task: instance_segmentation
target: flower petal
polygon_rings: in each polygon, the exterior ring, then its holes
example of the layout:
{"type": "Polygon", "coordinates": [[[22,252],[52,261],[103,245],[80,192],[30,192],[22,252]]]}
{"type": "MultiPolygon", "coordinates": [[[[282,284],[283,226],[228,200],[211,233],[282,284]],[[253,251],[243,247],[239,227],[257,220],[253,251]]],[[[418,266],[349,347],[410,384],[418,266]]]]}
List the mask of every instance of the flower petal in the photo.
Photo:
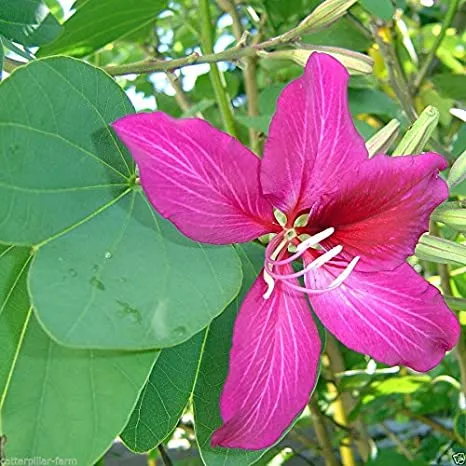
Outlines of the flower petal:
{"type": "MultiPolygon", "coordinates": [[[[257,449],[265,448],[275,443],[307,403],[316,381],[316,375],[320,353],[320,340],[305,297],[301,294],[283,288],[283,284],[278,283],[269,299],[262,298],[267,286],[261,274],[252,287],[243,303],[236,321],[230,358],[230,369],[222,394],[220,406],[221,414],[224,424],[213,435],[211,444],[230,448],[257,449]]],[[[288,273],[291,268],[286,266],[288,273]]]]}
{"type": "MultiPolygon", "coordinates": [[[[415,272],[409,264],[403,264],[394,270],[382,272],[360,272],[356,268],[339,288],[319,295],[310,295],[310,300],[314,310],[326,328],[350,349],[369,355],[377,360],[390,365],[406,365],[418,371],[427,371],[439,364],[446,352],[454,347],[459,337],[459,325],[456,316],[449,310],[437,289],[431,285],[415,272]]],[[[325,288],[342,270],[341,265],[327,265],[311,272],[305,277],[306,285],[311,288],[325,288]]]]}
{"type": "Polygon", "coordinates": [[[420,235],[428,230],[430,213],[449,196],[446,183],[438,175],[439,170],[445,169],[447,165],[444,158],[434,153],[427,153],[419,156],[390,157],[383,155],[378,155],[362,164],[354,174],[343,183],[339,197],[324,196],[317,208],[312,212],[309,224],[311,228],[310,233],[330,227],[335,227],[335,233],[323,243],[325,248],[330,248],[340,244],[344,247],[341,258],[348,261],[357,255],[362,256],[358,266],[358,270],[387,270],[395,268],[405,261],[408,256],[412,255],[420,235]]]}
{"type": "Polygon", "coordinates": [[[261,194],[259,180],[259,159],[235,139],[199,119],[174,119],[160,112],[127,115],[113,124],[114,129],[129,149],[139,168],[142,187],[153,205],[159,213],[170,220],[187,236],[197,241],[218,244],[249,241],[273,230],[273,208],[261,194]]]}
{"type": "Polygon", "coordinates": [[[338,192],[339,182],[343,173],[351,171],[369,157],[364,141],[355,128],[349,111],[347,99],[347,83],[349,75],[343,66],[336,60],[328,55],[320,53],[313,53],[307,63],[304,75],[287,86],[278,100],[277,109],[272,121],[261,167],[261,181],[264,193],[275,206],[292,217],[305,209],[309,209],[324,192],[338,192]]]}

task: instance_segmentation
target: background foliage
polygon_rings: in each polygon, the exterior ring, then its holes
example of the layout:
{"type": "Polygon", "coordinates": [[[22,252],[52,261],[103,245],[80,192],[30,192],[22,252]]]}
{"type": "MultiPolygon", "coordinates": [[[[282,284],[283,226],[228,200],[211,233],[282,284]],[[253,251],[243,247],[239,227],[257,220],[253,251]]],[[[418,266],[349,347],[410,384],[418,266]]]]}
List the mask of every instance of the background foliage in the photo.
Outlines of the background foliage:
{"type": "MultiPolygon", "coordinates": [[[[55,0],[0,0],[0,154],[0,458],[73,458],[81,465],[117,461],[114,454],[130,455],[115,439],[141,455],[140,462],[192,465],[367,464],[372,466],[450,464],[454,454],[466,451],[466,338],[437,368],[424,375],[399,367],[387,367],[343,347],[328,335],[319,381],[311,403],[284,438],[268,451],[250,452],[209,447],[210,434],[219,426],[218,398],[227,373],[233,323],[241,300],[262,265],[262,246],[255,244],[214,248],[187,240],[151,208],[140,189],[132,159],[107,125],[116,119],[134,111],[158,109],[177,117],[198,116],[233,134],[260,155],[278,95],[288,82],[302,73],[303,55],[312,47],[344,47],[372,58],[373,71],[352,75],[348,97],[355,124],[366,141],[392,120],[391,152],[427,106],[420,120],[401,143],[417,152],[425,147],[441,152],[450,162],[451,199],[433,214],[430,233],[422,238],[411,262],[424,277],[441,288],[449,304],[466,326],[466,209],[466,156],[460,157],[466,146],[466,1],[456,0],[361,0],[347,3],[348,12],[335,22],[308,29],[298,24],[323,2],[314,0],[55,0]]],[[[356,66],[372,67],[357,58],[356,66]]]]}

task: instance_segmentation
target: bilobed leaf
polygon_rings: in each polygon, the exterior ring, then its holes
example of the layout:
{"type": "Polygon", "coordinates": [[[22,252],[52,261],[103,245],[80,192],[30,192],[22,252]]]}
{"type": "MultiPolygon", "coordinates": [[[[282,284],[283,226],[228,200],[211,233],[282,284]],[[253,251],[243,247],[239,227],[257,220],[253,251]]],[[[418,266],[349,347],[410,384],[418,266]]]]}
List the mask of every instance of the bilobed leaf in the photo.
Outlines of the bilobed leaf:
{"type": "Polygon", "coordinates": [[[115,40],[124,38],[142,29],[155,22],[156,15],[168,6],[167,0],[140,0],[136,1],[120,0],[88,0],[79,6],[75,14],[70,17],[64,24],[64,32],[59,38],[49,45],[40,49],[38,56],[43,56],[57,54],[65,54],[80,57],[88,55],[115,40]]]}
{"type": "Polygon", "coordinates": [[[29,281],[32,302],[42,323],[59,342],[67,346],[83,348],[116,349],[140,349],[169,347],[185,341],[210,323],[237,294],[241,280],[240,263],[233,248],[202,245],[186,238],[169,222],[156,214],[140,191],[133,190],[114,205],[79,227],[40,248],[32,264],[29,281]],[[61,312],[65,302],[67,313],[61,312]]]}
{"type": "Polygon", "coordinates": [[[130,157],[118,142],[107,125],[111,122],[133,110],[129,100],[119,86],[100,70],[73,59],[65,58],[52,58],[35,61],[19,69],[0,85],[0,139],[2,143],[0,149],[0,241],[24,245],[36,244],[79,222],[116,198],[128,187],[128,179],[135,171],[130,157]]]}
{"type": "Polygon", "coordinates": [[[41,0],[0,0],[0,34],[11,40],[26,46],[37,46],[45,44],[55,39],[61,33],[62,27],[41,0]]]}
{"type": "Polygon", "coordinates": [[[206,332],[202,331],[186,342],[172,348],[164,349],[156,363],[127,425],[121,436],[126,445],[134,451],[139,452],[146,452],[154,448],[164,440],[175,428],[191,396],[196,378],[206,332]]]}
{"type": "Polygon", "coordinates": [[[117,84],[100,70],[71,58],[52,58],[35,61],[18,70],[0,85],[0,141],[0,241],[35,246],[36,252],[29,278],[31,298],[39,319],[51,335],[62,344],[79,348],[136,350],[172,346],[187,340],[211,322],[237,294],[241,281],[240,264],[233,247],[209,247],[195,243],[182,236],[172,225],[154,212],[135,183],[134,165],[128,153],[108,127],[108,123],[133,110],[129,101],[117,84]]]}
{"type": "Polygon", "coordinates": [[[68,350],[55,344],[37,323],[28,300],[26,285],[27,268],[31,257],[28,249],[11,246],[0,246],[0,356],[0,434],[7,436],[6,459],[44,457],[52,458],[59,457],[76,458],[78,464],[93,464],[107,449],[123,427],[149,374],[158,353],[153,351],[143,353],[83,351],[68,350]]]}

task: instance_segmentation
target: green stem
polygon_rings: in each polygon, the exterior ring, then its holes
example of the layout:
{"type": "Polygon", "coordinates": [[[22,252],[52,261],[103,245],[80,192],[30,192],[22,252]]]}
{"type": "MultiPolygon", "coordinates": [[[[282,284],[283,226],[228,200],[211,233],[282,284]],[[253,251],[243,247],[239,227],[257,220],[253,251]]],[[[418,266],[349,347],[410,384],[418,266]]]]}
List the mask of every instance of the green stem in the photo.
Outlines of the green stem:
{"type": "Polygon", "coordinates": [[[417,91],[424,80],[436,56],[437,51],[446,35],[447,30],[451,26],[460,2],[460,0],[450,0],[448,8],[442,24],[441,30],[430,50],[422,67],[415,79],[413,83],[413,87],[414,91],[417,91]]]}
{"type": "Polygon", "coordinates": [[[159,452],[163,462],[165,466],[173,466],[173,462],[171,460],[162,444],[161,443],[158,447],[159,452]]]}
{"type": "MultiPolygon", "coordinates": [[[[210,75],[211,81],[220,110],[224,126],[227,132],[228,132],[235,137],[236,133],[233,113],[224,81],[216,63],[212,63],[210,66],[210,75]]],[[[201,24],[201,39],[203,52],[207,54],[213,54],[213,44],[214,40],[213,36],[212,23],[209,0],[199,0],[201,24]]]]}

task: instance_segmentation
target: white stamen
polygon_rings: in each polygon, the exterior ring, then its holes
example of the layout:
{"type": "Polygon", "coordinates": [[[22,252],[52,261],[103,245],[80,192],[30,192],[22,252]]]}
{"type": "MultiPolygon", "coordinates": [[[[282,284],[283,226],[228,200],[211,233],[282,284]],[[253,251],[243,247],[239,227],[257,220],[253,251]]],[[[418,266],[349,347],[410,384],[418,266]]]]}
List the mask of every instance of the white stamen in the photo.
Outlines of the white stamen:
{"type": "Polygon", "coordinates": [[[264,300],[265,299],[269,299],[274,289],[275,285],[275,280],[268,274],[266,269],[264,269],[263,276],[264,280],[266,283],[268,287],[266,291],[263,295],[264,300]]]}
{"type": "Polygon", "coordinates": [[[343,246],[339,245],[334,247],[320,256],[308,265],[305,269],[306,271],[319,268],[320,267],[328,262],[342,252],[343,248],[343,246]]]}
{"type": "Polygon", "coordinates": [[[339,286],[347,279],[354,269],[356,265],[360,259],[360,256],[355,256],[352,260],[341,274],[330,284],[329,288],[333,289],[339,286]]]}
{"type": "Polygon", "coordinates": [[[312,236],[298,245],[297,248],[297,252],[303,252],[311,247],[316,245],[318,244],[329,237],[334,233],[335,229],[332,227],[330,227],[317,234],[312,236]]]}

